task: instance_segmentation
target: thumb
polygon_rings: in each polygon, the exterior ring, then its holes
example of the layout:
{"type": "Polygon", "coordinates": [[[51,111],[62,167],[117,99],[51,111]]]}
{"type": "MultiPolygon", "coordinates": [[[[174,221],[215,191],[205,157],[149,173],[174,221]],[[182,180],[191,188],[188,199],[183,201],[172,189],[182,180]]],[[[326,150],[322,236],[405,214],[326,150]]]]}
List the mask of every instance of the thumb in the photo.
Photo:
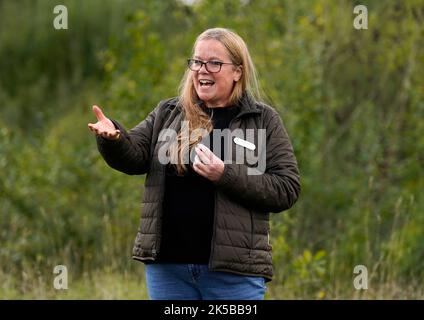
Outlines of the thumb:
{"type": "Polygon", "coordinates": [[[97,105],[93,105],[93,108],[92,109],[94,113],[99,121],[106,119],[106,118],[102,111],[97,105]]]}

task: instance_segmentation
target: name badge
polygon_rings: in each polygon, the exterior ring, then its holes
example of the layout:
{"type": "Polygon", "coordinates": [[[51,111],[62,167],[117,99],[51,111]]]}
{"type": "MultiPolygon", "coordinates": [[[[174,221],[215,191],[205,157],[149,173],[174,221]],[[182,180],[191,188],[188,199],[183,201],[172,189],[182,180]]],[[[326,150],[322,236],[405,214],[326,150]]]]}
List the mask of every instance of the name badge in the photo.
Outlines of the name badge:
{"type": "Polygon", "coordinates": [[[256,146],[252,143],[243,139],[239,138],[240,137],[236,137],[233,139],[234,143],[235,143],[250,150],[255,150],[256,146]]]}

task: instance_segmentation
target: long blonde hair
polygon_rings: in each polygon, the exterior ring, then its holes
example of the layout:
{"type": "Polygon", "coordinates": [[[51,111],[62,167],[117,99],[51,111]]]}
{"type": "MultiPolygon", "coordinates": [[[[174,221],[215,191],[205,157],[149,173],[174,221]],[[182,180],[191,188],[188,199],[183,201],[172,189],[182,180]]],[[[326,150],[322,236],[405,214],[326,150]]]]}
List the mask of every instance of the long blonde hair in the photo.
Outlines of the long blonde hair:
{"type": "MultiPolygon", "coordinates": [[[[205,129],[208,134],[213,130],[213,125],[209,116],[199,107],[199,98],[195,90],[193,82],[193,74],[191,70],[187,69],[180,84],[179,91],[179,103],[182,108],[184,116],[184,121],[188,121],[189,127],[189,143],[183,144],[184,137],[181,129],[177,136],[176,141],[170,148],[170,153],[171,163],[175,164],[178,175],[184,174],[187,170],[184,160],[184,156],[187,152],[187,147],[190,151],[194,145],[201,141],[204,136],[199,129],[205,129]]],[[[229,98],[228,105],[236,104],[245,92],[260,101],[260,94],[256,71],[247,47],[243,39],[233,31],[223,28],[212,28],[205,31],[198,36],[193,46],[192,55],[198,43],[203,40],[218,40],[226,49],[233,64],[242,67],[242,75],[239,81],[235,83],[233,90],[229,98]]]]}

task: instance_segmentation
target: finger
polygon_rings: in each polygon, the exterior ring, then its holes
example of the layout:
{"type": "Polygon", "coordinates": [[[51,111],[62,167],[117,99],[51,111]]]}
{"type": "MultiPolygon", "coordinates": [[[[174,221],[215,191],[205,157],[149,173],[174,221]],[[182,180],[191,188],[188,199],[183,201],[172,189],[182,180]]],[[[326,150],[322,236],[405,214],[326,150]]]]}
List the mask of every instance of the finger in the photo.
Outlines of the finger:
{"type": "Polygon", "coordinates": [[[104,138],[108,139],[108,133],[106,132],[101,132],[100,135],[104,138]]]}
{"type": "Polygon", "coordinates": [[[96,133],[94,127],[93,126],[89,124],[88,127],[91,132],[96,133]]]}
{"type": "Polygon", "coordinates": [[[119,133],[118,133],[116,129],[114,132],[108,132],[108,137],[111,139],[115,139],[117,138],[119,133]]]}
{"type": "Polygon", "coordinates": [[[97,135],[99,135],[99,130],[95,127],[91,127],[90,129],[97,135]]]}
{"type": "Polygon", "coordinates": [[[197,146],[200,150],[204,152],[208,157],[209,159],[213,153],[210,149],[203,144],[199,143],[197,146]]]}
{"type": "Polygon", "coordinates": [[[96,124],[89,123],[88,126],[91,130],[93,130],[98,129],[98,125],[96,124]]]}
{"type": "Polygon", "coordinates": [[[208,164],[213,164],[219,159],[209,148],[202,144],[197,145],[199,146],[200,150],[202,150],[205,155],[206,155],[209,160],[208,164]]]}
{"type": "Polygon", "coordinates": [[[203,164],[197,162],[193,164],[193,168],[195,171],[195,172],[204,177],[207,177],[207,173],[206,171],[202,169],[203,164]]]}
{"type": "Polygon", "coordinates": [[[193,166],[196,165],[198,169],[199,168],[202,171],[207,171],[207,168],[205,164],[201,162],[200,158],[196,155],[194,161],[193,166]]]}
{"type": "Polygon", "coordinates": [[[220,160],[222,159],[220,158],[213,153],[212,152],[210,159],[210,163],[213,164],[218,164],[224,161],[220,160]]]}
{"type": "Polygon", "coordinates": [[[98,120],[101,121],[105,119],[106,119],[106,118],[102,111],[97,105],[93,105],[93,111],[95,114],[98,120]]]}
{"type": "Polygon", "coordinates": [[[193,165],[197,164],[195,165],[201,164],[201,162],[197,154],[196,153],[193,164],[193,165]]]}
{"type": "Polygon", "coordinates": [[[210,158],[206,155],[204,151],[203,151],[199,148],[196,147],[196,153],[200,160],[203,164],[209,164],[211,163],[210,158]]]}

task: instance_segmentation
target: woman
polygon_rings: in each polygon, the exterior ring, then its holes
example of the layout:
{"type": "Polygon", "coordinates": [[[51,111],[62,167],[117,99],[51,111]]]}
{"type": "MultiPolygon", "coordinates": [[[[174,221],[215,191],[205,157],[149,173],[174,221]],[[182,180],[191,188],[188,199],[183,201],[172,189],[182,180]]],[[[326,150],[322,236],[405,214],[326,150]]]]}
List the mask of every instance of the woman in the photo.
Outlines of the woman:
{"type": "Polygon", "coordinates": [[[99,151],[112,168],[131,175],[147,173],[140,226],[135,239],[133,258],[146,263],[146,278],[149,296],[154,299],[263,299],[266,289],[265,283],[271,280],[273,273],[271,252],[272,248],[269,242],[269,213],[285,211],[296,202],[300,191],[299,174],[292,146],[278,113],[258,99],[258,86],[253,63],[244,41],[229,29],[215,28],[207,30],[198,36],[193,48],[193,54],[181,84],[179,97],[161,101],[145,120],[127,132],[117,121],[106,118],[98,106],[92,106],[99,122],[87,125],[96,134],[99,151]]]}

